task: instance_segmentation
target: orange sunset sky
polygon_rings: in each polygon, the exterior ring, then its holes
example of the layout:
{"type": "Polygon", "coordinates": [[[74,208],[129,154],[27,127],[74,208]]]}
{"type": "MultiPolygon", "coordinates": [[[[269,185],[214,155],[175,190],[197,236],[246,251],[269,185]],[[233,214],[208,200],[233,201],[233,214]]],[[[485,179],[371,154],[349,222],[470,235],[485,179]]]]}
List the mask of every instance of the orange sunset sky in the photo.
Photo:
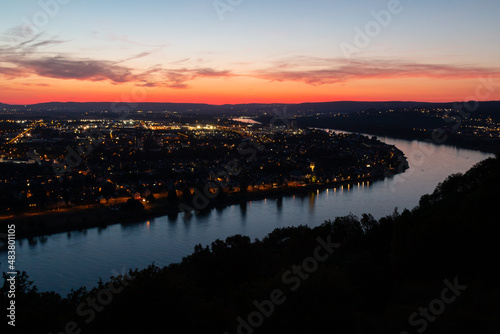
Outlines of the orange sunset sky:
{"type": "Polygon", "coordinates": [[[143,2],[129,1],[28,0],[8,3],[0,15],[0,103],[25,104],[58,101],[80,101],[189,102],[218,104],[233,103],[292,103],[349,100],[360,101],[387,101],[391,100],[440,102],[474,100],[500,100],[500,57],[499,25],[496,15],[500,9],[498,1],[482,1],[480,6],[474,1],[367,1],[275,1],[271,3],[259,0],[208,1],[198,0],[181,2],[148,0],[143,2]]]}

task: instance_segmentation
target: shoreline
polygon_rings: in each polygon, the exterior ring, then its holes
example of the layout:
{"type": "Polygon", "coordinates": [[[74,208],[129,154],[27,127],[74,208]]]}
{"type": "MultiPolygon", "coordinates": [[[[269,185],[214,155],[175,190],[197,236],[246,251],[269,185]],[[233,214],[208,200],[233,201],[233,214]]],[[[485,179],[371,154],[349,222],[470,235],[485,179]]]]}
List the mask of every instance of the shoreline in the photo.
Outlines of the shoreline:
{"type": "MultiPolygon", "coordinates": [[[[120,211],[111,210],[109,206],[100,207],[82,208],[33,214],[26,214],[3,219],[1,225],[16,224],[16,236],[18,240],[74,231],[81,231],[91,228],[106,228],[111,225],[120,224],[131,224],[169,215],[178,215],[184,213],[179,210],[180,200],[173,204],[164,197],[156,198],[155,204],[146,204],[145,209],[137,211],[120,211]]],[[[194,215],[216,208],[224,208],[228,206],[262,200],[269,198],[276,198],[306,193],[316,190],[335,188],[341,186],[353,184],[360,182],[372,182],[386,179],[384,175],[379,175],[352,180],[332,182],[325,184],[316,184],[299,187],[284,188],[243,193],[228,194],[222,199],[216,199],[212,201],[204,208],[194,215]]]]}
{"type": "Polygon", "coordinates": [[[437,143],[432,140],[432,135],[426,133],[425,135],[421,133],[401,134],[388,132],[384,130],[369,130],[365,129],[360,131],[352,129],[328,128],[316,127],[314,128],[325,130],[338,131],[364,135],[367,136],[374,136],[380,139],[384,138],[384,137],[401,140],[406,140],[410,141],[415,140],[422,142],[431,141],[432,144],[440,146],[442,145],[461,149],[478,151],[484,153],[495,154],[500,153],[500,150],[497,143],[492,140],[483,140],[471,138],[465,139],[458,139],[454,137],[449,137],[444,143],[437,143]]]}

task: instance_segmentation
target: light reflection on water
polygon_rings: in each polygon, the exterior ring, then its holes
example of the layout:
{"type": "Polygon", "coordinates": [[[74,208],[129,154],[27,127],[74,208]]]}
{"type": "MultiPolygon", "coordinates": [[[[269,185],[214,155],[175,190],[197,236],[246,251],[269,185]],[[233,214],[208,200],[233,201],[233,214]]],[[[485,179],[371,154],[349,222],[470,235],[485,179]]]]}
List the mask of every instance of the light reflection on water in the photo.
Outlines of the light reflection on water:
{"type": "MultiPolygon", "coordinates": [[[[405,173],[380,181],[359,183],[314,191],[307,194],[297,194],[233,205],[207,211],[185,222],[182,214],[161,217],[140,223],[123,225],[119,224],[106,227],[58,234],[17,241],[16,260],[17,269],[26,271],[41,291],[53,290],[64,294],[83,285],[93,287],[99,278],[107,279],[116,271],[121,272],[123,268],[144,268],[153,262],[160,266],[179,261],[191,252],[196,244],[208,245],[218,238],[223,239],[230,235],[241,234],[260,239],[275,228],[302,225],[317,226],[325,220],[349,214],[371,213],[377,218],[391,214],[396,206],[401,211],[405,208],[414,208],[421,195],[432,192],[437,184],[453,173],[464,172],[478,162],[491,156],[480,152],[399,139],[385,138],[386,143],[395,145],[405,153],[410,163],[410,169],[405,173]]],[[[0,270],[5,271],[7,255],[3,250],[0,254],[0,270]]]]}

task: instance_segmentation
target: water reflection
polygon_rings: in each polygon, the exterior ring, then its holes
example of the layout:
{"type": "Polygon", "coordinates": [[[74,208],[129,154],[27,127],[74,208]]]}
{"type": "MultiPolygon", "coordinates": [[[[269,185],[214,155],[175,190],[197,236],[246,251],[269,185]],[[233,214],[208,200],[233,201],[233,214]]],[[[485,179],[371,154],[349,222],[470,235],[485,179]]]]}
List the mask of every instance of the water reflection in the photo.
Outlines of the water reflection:
{"type": "Polygon", "coordinates": [[[193,216],[192,212],[190,211],[185,211],[183,215],[183,219],[185,223],[186,223],[190,222],[193,216]]]}
{"type": "Polygon", "coordinates": [[[195,214],[198,219],[198,221],[206,221],[206,217],[207,218],[211,215],[212,211],[212,208],[203,208],[205,209],[198,210],[195,214]]]}
{"type": "Polygon", "coordinates": [[[309,206],[309,212],[313,212],[314,210],[316,194],[318,194],[315,192],[310,192],[309,195],[309,202],[308,200],[309,206]]]}
{"type": "MultiPolygon", "coordinates": [[[[401,210],[416,206],[421,195],[432,192],[437,184],[453,173],[464,172],[478,162],[490,156],[479,152],[426,144],[422,146],[419,142],[385,139],[388,144],[394,144],[409,157],[413,151],[420,150],[425,158],[415,158],[419,166],[411,165],[409,170],[403,174],[383,181],[361,181],[320,190],[276,197],[264,200],[219,207],[209,210],[194,215],[189,213],[171,213],[153,220],[132,224],[120,224],[93,229],[89,233],[85,230],[17,241],[19,268],[28,272],[41,291],[53,290],[66,293],[71,289],[84,285],[91,288],[100,277],[108,277],[110,270],[123,267],[132,268],[143,268],[155,261],[160,266],[179,261],[193,250],[195,244],[207,245],[218,238],[222,239],[235,234],[243,234],[255,238],[261,238],[277,227],[305,224],[316,226],[326,220],[352,213],[357,215],[368,212],[379,218],[391,213],[397,205],[401,210]]],[[[5,262],[1,261],[0,270],[5,270],[5,262]]]]}
{"type": "Polygon", "coordinates": [[[247,203],[245,202],[241,203],[239,205],[241,216],[244,220],[246,218],[247,212],[247,203]]]}
{"type": "Polygon", "coordinates": [[[179,214],[178,212],[172,212],[174,213],[169,213],[167,216],[169,221],[172,222],[176,222],[178,218],[179,214]]]}
{"type": "Polygon", "coordinates": [[[283,207],[283,196],[279,196],[276,200],[276,205],[278,216],[280,216],[281,218],[283,207]]]}
{"type": "Polygon", "coordinates": [[[26,240],[28,240],[28,244],[30,248],[35,248],[38,242],[37,238],[35,237],[31,237],[26,240]]]}
{"type": "Polygon", "coordinates": [[[142,229],[142,227],[146,222],[142,221],[144,222],[123,223],[121,223],[121,229],[124,231],[130,232],[134,232],[138,231],[142,229]]]}

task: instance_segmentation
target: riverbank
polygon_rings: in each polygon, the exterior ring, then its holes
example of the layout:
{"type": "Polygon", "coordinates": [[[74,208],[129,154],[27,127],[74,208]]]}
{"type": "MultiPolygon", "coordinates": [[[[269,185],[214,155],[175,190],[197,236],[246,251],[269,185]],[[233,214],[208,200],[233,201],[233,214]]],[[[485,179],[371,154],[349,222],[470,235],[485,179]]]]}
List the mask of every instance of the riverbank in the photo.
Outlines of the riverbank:
{"type": "MultiPolygon", "coordinates": [[[[155,203],[144,203],[144,210],[128,211],[116,210],[109,206],[93,207],[82,207],[58,211],[26,214],[0,218],[1,225],[16,224],[16,235],[17,239],[29,238],[73,231],[79,231],[91,228],[105,228],[109,225],[118,224],[130,224],[149,220],[166,215],[176,216],[181,213],[179,209],[180,201],[173,203],[169,201],[166,196],[156,198],[155,203]]],[[[300,187],[291,187],[258,191],[253,191],[245,193],[236,193],[228,194],[221,198],[212,200],[205,208],[193,214],[201,214],[214,208],[222,208],[232,205],[240,204],[272,198],[305,194],[314,191],[329,189],[356,184],[362,182],[368,183],[384,179],[383,175],[343,181],[307,185],[300,187]]],[[[189,202],[184,204],[191,206],[189,202]]]]}
{"type": "Polygon", "coordinates": [[[318,126],[314,128],[326,130],[348,132],[380,137],[388,137],[396,139],[426,141],[436,145],[444,145],[457,148],[473,150],[482,152],[496,154],[500,153],[500,138],[485,139],[475,138],[463,138],[456,135],[439,135],[438,137],[446,140],[441,143],[434,142],[432,131],[411,131],[413,132],[402,131],[395,129],[391,130],[383,129],[374,129],[365,127],[361,129],[357,128],[344,127],[328,128],[318,126]]]}
{"type": "MultiPolygon", "coordinates": [[[[206,224],[177,224],[166,231],[154,224],[126,230],[129,243],[117,242],[118,236],[105,233],[91,233],[76,240],[63,237],[50,245],[50,240],[18,247],[19,252],[25,250],[24,263],[36,262],[39,270],[52,282],[76,279],[71,285],[72,293],[64,299],[59,291],[46,293],[32,287],[31,283],[19,284],[15,294],[23,303],[21,324],[25,333],[40,332],[39,328],[47,324],[43,332],[51,332],[76,319],[74,312],[91,301],[117,298],[117,302],[109,303],[104,313],[88,326],[81,321],[82,331],[92,333],[126,332],[135,333],[144,331],[144,325],[135,318],[146,319],[147,328],[193,333],[223,333],[228,327],[237,328],[238,317],[268,309],[277,292],[286,302],[285,316],[269,317],[266,333],[293,332],[293,327],[301,328],[294,333],[305,333],[312,323],[327,329],[333,322],[341,324],[343,332],[349,332],[354,322],[364,321],[362,332],[388,333],[407,328],[408,316],[421,305],[438,305],[439,292],[456,299],[456,304],[447,306],[445,318],[436,323],[439,333],[499,333],[488,329],[498,328],[500,321],[497,315],[497,282],[500,278],[490,260],[500,256],[498,219],[496,191],[500,186],[500,162],[499,158],[483,161],[464,174],[447,180],[434,192],[421,197],[418,206],[401,214],[395,213],[382,219],[338,217],[322,224],[291,226],[287,224],[265,232],[255,239],[244,228],[239,235],[232,232],[207,235],[206,224]],[[175,248],[174,240],[187,246],[180,260],[155,262],[175,248]],[[95,280],[84,289],[78,289],[90,271],[100,278],[99,268],[112,272],[115,278],[95,280]],[[143,263],[135,270],[119,269],[125,259],[137,258],[141,253],[145,255],[143,263]],[[207,238],[200,240],[186,239],[186,233],[201,225],[205,226],[203,233],[207,238]],[[118,296],[103,298],[103,291],[113,291],[127,283],[118,296]],[[312,279],[298,278],[305,272],[311,274],[312,279]],[[97,235],[101,243],[93,243],[92,237],[97,235]],[[141,232],[149,236],[141,241],[141,232]],[[52,260],[45,262],[42,254],[52,260]],[[238,297],[244,302],[233,302],[238,297]],[[293,292],[300,285],[300,291],[293,292]]],[[[19,282],[42,282],[33,272],[16,276],[19,282]]]]}

